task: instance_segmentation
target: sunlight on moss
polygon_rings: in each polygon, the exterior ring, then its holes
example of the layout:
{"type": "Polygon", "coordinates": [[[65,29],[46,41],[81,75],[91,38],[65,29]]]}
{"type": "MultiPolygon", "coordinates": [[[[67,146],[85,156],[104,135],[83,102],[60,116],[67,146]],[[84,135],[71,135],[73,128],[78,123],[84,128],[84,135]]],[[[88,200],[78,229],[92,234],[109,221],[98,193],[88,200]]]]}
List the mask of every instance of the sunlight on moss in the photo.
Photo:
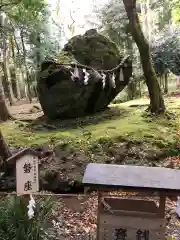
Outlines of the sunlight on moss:
{"type": "Polygon", "coordinates": [[[176,119],[167,119],[162,117],[156,117],[156,116],[152,118],[144,116],[145,108],[139,109],[134,107],[130,107],[131,105],[146,104],[148,103],[148,99],[136,100],[120,104],[116,104],[112,105],[118,107],[122,110],[126,110],[124,115],[116,117],[115,119],[111,119],[103,120],[97,123],[83,126],[69,128],[67,129],[65,128],[54,131],[41,131],[33,132],[26,130],[29,128],[25,128],[27,124],[23,124],[19,122],[7,122],[1,125],[2,132],[6,139],[9,144],[13,146],[18,146],[29,147],[48,144],[46,145],[54,146],[61,142],[71,143],[73,145],[82,148],[102,138],[105,139],[117,139],[118,137],[122,137],[143,140],[156,143],[159,141],[164,143],[172,142],[177,130],[180,125],[180,99],[174,99],[168,103],[168,110],[176,113],[176,119]]]}

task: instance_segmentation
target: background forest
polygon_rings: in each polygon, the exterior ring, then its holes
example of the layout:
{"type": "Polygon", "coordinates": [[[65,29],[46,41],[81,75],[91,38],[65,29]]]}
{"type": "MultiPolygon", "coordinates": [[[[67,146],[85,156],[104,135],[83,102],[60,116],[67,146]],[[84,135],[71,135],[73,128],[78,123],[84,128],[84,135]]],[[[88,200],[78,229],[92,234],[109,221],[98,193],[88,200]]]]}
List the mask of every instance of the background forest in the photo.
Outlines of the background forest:
{"type": "MultiPolygon", "coordinates": [[[[180,0],[113,0],[87,1],[86,13],[80,1],[68,0],[66,5],[64,0],[51,1],[43,0],[0,0],[0,154],[0,191],[14,191],[16,186],[15,165],[9,168],[8,159],[21,150],[27,148],[31,148],[39,154],[40,181],[40,189],[52,193],[82,193],[84,189],[81,178],[88,163],[124,164],[175,168],[180,170],[180,133],[180,22],[180,0]],[[84,66],[90,65],[79,61],[78,66],[85,75],[81,84],[76,86],[75,77],[77,66],[75,62],[72,69],[68,68],[72,59],[67,58],[64,51],[69,49],[73,52],[72,42],[76,39],[82,40],[81,35],[91,28],[92,38],[99,33],[101,41],[93,41],[101,46],[100,58],[105,55],[107,62],[114,62],[106,54],[112,53],[119,60],[119,52],[122,57],[130,56],[113,65],[118,75],[114,77],[115,72],[103,67],[90,66],[96,69],[95,81],[102,72],[112,75],[110,84],[103,87],[103,81],[93,85],[85,83],[85,77],[89,76],[84,66]],[[77,117],[78,113],[85,113],[81,110],[88,101],[86,97],[91,91],[92,85],[101,87],[95,89],[95,94],[88,105],[90,109],[94,99],[100,97],[105,102],[103,111],[95,111],[90,114],[83,114],[77,117]],[[38,83],[46,85],[47,95],[45,94],[42,102],[48,105],[48,109],[59,112],[67,109],[68,114],[74,111],[76,117],[71,113],[72,119],[66,117],[51,119],[45,113],[40,97],[38,83]],[[52,66],[46,77],[42,80],[42,67],[44,62],[56,65],[55,72],[52,66]],[[57,76],[46,84],[48,77],[60,72],[62,65],[68,73],[68,78],[57,76]],[[130,76],[124,70],[128,65],[130,57],[130,76]],[[108,100],[104,97],[107,92],[112,90],[112,95],[108,100]],[[109,43],[113,51],[106,52],[106,47],[109,43]],[[74,101],[77,95],[82,101],[74,101]],[[121,80],[123,70],[126,73],[121,80]],[[112,82],[113,76],[115,86],[113,87],[112,82]],[[60,109],[56,109],[55,101],[60,109]],[[117,81],[120,86],[117,91],[117,81]]],[[[32,240],[49,239],[72,239],[77,236],[83,239],[96,231],[96,220],[97,198],[93,195],[85,198],[80,199],[81,203],[78,211],[73,210],[74,204],[69,204],[57,199],[54,208],[49,202],[47,206],[50,210],[55,209],[53,215],[56,222],[47,226],[44,218],[52,220],[45,203],[30,225],[26,215],[24,224],[16,225],[16,219],[23,219],[26,205],[19,197],[6,201],[0,201],[0,221],[6,225],[0,224],[0,238],[4,233],[4,239],[16,239],[27,239],[32,240]],[[48,231],[52,232],[57,235],[52,238],[48,231]],[[45,224],[39,225],[43,220],[45,224]]],[[[166,211],[167,228],[166,232],[170,239],[180,239],[180,230],[179,219],[175,211],[176,199],[167,200],[168,204],[166,211]]],[[[88,46],[90,50],[84,59],[91,63],[91,54],[97,51],[88,46]]],[[[75,44],[80,53],[84,54],[80,47],[87,47],[75,44]]]]}
{"type": "MultiPolygon", "coordinates": [[[[65,23],[61,16],[60,11],[62,11],[60,2],[57,0],[56,10],[52,15],[52,9],[49,4],[44,1],[29,0],[19,1],[1,1],[1,73],[0,85],[1,99],[5,96],[6,102],[12,105],[18,100],[26,98],[30,103],[34,97],[37,97],[36,84],[37,71],[41,63],[44,59],[49,57],[57,59],[63,46],[62,44],[75,35],[77,28],[84,28],[76,23],[75,15],[76,9],[72,0],[73,9],[69,5],[69,22],[65,23]]],[[[149,1],[137,1],[137,9],[143,32],[150,45],[151,56],[153,60],[154,65],[163,92],[167,94],[169,90],[174,91],[179,85],[179,80],[174,77],[180,75],[179,58],[179,52],[178,52],[180,40],[179,38],[180,4],[178,0],[168,1],[149,1]]],[[[133,59],[133,79],[125,90],[117,97],[122,101],[131,100],[142,95],[147,91],[145,86],[138,48],[132,38],[128,23],[128,19],[124,7],[123,1],[113,0],[106,2],[97,8],[94,1],[94,11],[85,16],[86,20],[85,25],[94,28],[98,28],[100,33],[106,36],[116,43],[123,55],[130,55],[133,59]]],[[[1,120],[6,119],[8,115],[1,102],[1,120]]]]}

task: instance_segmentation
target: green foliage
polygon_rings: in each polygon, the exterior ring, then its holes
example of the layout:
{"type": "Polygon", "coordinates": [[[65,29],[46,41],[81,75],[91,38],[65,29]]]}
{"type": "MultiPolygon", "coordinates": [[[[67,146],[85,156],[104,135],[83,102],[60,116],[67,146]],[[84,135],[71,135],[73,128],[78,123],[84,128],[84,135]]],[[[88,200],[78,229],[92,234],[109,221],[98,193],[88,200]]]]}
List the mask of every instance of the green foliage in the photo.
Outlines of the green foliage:
{"type": "Polygon", "coordinates": [[[99,19],[101,26],[100,24],[100,29],[103,34],[108,37],[113,41],[122,49],[124,48],[124,41],[127,39],[129,31],[128,28],[128,22],[123,2],[121,1],[115,0],[111,0],[101,8],[100,9],[96,11],[97,18],[99,19]]]}
{"type": "Polygon", "coordinates": [[[9,18],[15,21],[15,23],[19,25],[20,26],[22,25],[27,28],[28,27],[34,28],[33,27],[38,25],[40,20],[42,23],[42,20],[44,17],[47,5],[45,4],[44,0],[24,0],[19,3],[20,4],[15,5],[14,4],[10,11],[10,9],[9,9],[4,12],[9,16],[9,18]]]}
{"type": "MultiPolygon", "coordinates": [[[[100,23],[99,27],[102,34],[111,39],[119,48],[122,55],[127,54],[125,55],[130,55],[134,63],[133,66],[133,72],[136,79],[139,79],[139,75],[142,75],[142,72],[140,66],[139,52],[132,38],[129,27],[129,23],[123,2],[122,0],[111,0],[109,1],[98,10],[96,10],[96,15],[100,23]]],[[[138,13],[139,11],[139,4],[137,4],[138,13]]]]}
{"type": "Polygon", "coordinates": [[[175,23],[179,24],[180,22],[180,1],[178,0],[172,0],[171,3],[172,11],[172,15],[175,22],[175,23]]]}
{"type": "Polygon", "coordinates": [[[174,156],[179,156],[180,154],[180,132],[178,131],[174,139],[174,141],[169,147],[168,151],[169,155],[174,156]]]}
{"type": "Polygon", "coordinates": [[[34,52],[35,57],[36,55],[37,57],[37,51],[43,54],[45,49],[44,44],[44,36],[48,34],[48,32],[46,28],[46,25],[48,21],[49,14],[47,10],[47,6],[44,0],[30,0],[26,1],[22,1],[22,3],[14,7],[13,7],[11,16],[10,17],[13,22],[23,33],[26,37],[26,44],[30,44],[30,51],[31,56],[33,55],[31,51],[34,52]],[[41,42],[43,38],[43,45],[42,43],[37,41],[38,37],[40,37],[41,42]]]}
{"type": "Polygon", "coordinates": [[[52,207],[52,203],[49,199],[44,202],[40,202],[40,201],[36,203],[35,216],[34,218],[30,219],[28,218],[27,211],[27,203],[24,199],[23,197],[19,197],[15,196],[16,197],[6,197],[5,200],[0,202],[0,240],[41,240],[48,239],[48,236],[46,234],[46,229],[45,228],[47,223],[47,219],[50,213],[50,211],[52,207]]]}
{"type": "MultiPolygon", "coordinates": [[[[14,30],[14,35],[16,36],[17,44],[21,47],[21,40],[19,37],[19,32],[21,32],[23,36],[23,40],[25,45],[26,65],[28,65],[28,69],[36,69],[39,64],[44,60],[45,56],[55,56],[59,49],[59,45],[56,39],[53,39],[50,35],[49,25],[50,19],[50,15],[48,10],[48,6],[45,0],[21,0],[18,4],[14,5],[10,8],[3,9],[6,14],[7,15],[14,30]]],[[[18,48],[20,49],[17,60],[19,60],[20,64],[25,65],[24,58],[24,50],[20,47],[18,48]]]]}
{"type": "Polygon", "coordinates": [[[174,30],[164,29],[161,33],[161,34],[158,40],[157,38],[156,41],[152,48],[152,56],[157,73],[158,73],[162,74],[166,68],[168,68],[176,75],[180,75],[180,57],[179,53],[180,45],[180,29],[178,28],[172,29],[174,30]]]}

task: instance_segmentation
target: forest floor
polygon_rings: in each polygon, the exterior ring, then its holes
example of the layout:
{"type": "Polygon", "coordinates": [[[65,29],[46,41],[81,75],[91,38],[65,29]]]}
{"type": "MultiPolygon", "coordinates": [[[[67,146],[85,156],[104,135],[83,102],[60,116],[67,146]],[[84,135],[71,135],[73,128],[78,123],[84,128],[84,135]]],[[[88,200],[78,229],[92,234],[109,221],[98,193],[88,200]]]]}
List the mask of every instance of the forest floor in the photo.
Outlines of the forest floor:
{"type": "MultiPolygon", "coordinates": [[[[17,151],[18,148],[31,147],[37,149],[41,148],[54,152],[41,163],[41,169],[42,186],[50,191],[59,192],[68,192],[68,189],[72,190],[71,186],[78,186],[82,179],[85,168],[89,162],[93,162],[155,166],[162,166],[176,168],[180,168],[180,161],[177,156],[179,150],[177,145],[178,141],[178,132],[180,128],[180,96],[170,96],[165,98],[167,108],[167,112],[165,116],[148,115],[146,111],[147,105],[149,101],[146,98],[119,104],[113,104],[105,112],[79,119],[48,122],[42,117],[42,112],[39,104],[35,99],[32,105],[23,100],[10,108],[11,113],[18,119],[14,121],[9,121],[0,125],[3,134],[6,140],[13,150],[17,151]]],[[[97,202],[96,198],[91,196],[84,202],[85,210],[78,213],[68,209],[59,211],[64,222],[63,227],[66,226],[66,233],[69,237],[64,239],[70,239],[70,234],[73,238],[72,232],[77,233],[82,231],[81,235],[95,229],[96,212],[97,202]],[[77,224],[78,229],[73,226],[77,224]]],[[[175,202],[168,201],[168,207],[166,217],[168,222],[167,227],[168,234],[172,236],[178,235],[176,239],[180,239],[180,223],[175,214],[175,202]]],[[[79,237],[77,239],[87,239],[79,237]]]]}

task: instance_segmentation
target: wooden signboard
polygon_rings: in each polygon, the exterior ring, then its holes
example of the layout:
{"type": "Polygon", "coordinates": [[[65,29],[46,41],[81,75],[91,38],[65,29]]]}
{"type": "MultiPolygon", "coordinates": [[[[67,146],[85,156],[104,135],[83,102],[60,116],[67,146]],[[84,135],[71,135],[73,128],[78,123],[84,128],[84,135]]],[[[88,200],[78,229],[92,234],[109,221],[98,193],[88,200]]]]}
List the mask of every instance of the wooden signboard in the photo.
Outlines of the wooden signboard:
{"type": "Polygon", "coordinates": [[[97,229],[97,240],[165,240],[165,202],[166,196],[173,196],[171,195],[180,196],[180,170],[170,169],[158,167],[148,167],[124,165],[105,164],[89,163],[86,169],[83,180],[84,186],[90,188],[93,190],[98,190],[98,206],[97,229]],[[102,192],[111,191],[114,190],[119,190],[137,192],[144,192],[148,195],[149,194],[156,193],[159,197],[159,206],[156,206],[155,202],[151,201],[132,199],[124,199],[112,197],[103,197],[102,192]]]}
{"type": "Polygon", "coordinates": [[[33,154],[30,153],[32,152],[26,152],[23,154],[19,155],[19,156],[16,160],[16,191],[18,195],[22,195],[31,194],[39,191],[39,174],[38,161],[38,157],[33,154]]]}
{"type": "Polygon", "coordinates": [[[164,230],[165,225],[163,215],[159,214],[159,210],[154,201],[150,201],[130,199],[123,199],[116,197],[106,197],[100,204],[99,213],[99,225],[98,232],[99,240],[114,240],[118,239],[131,240],[154,240],[165,239],[164,230]],[[104,201],[111,207],[110,210],[106,209],[103,204],[104,201]]]}

